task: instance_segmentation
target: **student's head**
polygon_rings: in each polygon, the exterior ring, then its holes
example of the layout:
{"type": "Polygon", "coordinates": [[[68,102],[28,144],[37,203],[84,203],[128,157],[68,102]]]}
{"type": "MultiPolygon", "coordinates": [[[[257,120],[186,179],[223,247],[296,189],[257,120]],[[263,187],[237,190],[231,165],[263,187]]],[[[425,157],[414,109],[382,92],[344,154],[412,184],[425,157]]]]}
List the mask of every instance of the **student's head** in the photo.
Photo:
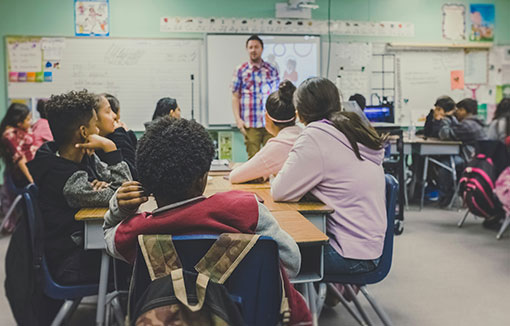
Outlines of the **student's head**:
{"type": "Polygon", "coordinates": [[[31,113],[29,108],[25,104],[17,103],[12,103],[9,107],[0,125],[0,136],[3,134],[7,127],[13,127],[25,130],[29,129],[31,125],[31,113]]]}
{"type": "Polygon", "coordinates": [[[45,119],[46,119],[46,116],[45,105],[47,101],[46,99],[39,99],[37,103],[36,110],[38,111],[40,118],[45,119]]]}
{"type": "Polygon", "coordinates": [[[46,104],[46,109],[47,117],[54,140],[58,147],[59,147],[84,141],[89,135],[100,133],[96,125],[97,117],[95,110],[97,103],[97,96],[85,90],[81,91],[72,91],[59,95],[52,95],[46,104]]]}
{"type": "Polygon", "coordinates": [[[298,113],[300,120],[306,125],[313,122],[325,119],[331,121],[336,128],[346,136],[352,147],[357,158],[361,160],[358,144],[358,142],[369,148],[374,150],[381,149],[383,144],[383,140],[372,127],[364,124],[359,115],[353,112],[341,112],[340,98],[338,89],[329,79],[317,77],[313,77],[306,80],[300,85],[294,94],[294,104],[298,113]]]}
{"type": "Polygon", "coordinates": [[[478,105],[476,100],[469,98],[467,98],[462,100],[456,104],[456,108],[455,115],[459,121],[461,121],[467,117],[473,115],[477,115],[477,111],[478,105]]]}
{"type": "Polygon", "coordinates": [[[176,118],[180,118],[181,116],[181,110],[177,103],[176,99],[174,99],[169,97],[165,97],[160,99],[157,103],[155,111],[153,115],[152,120],[155,120],[162,117],[169,116],[176,118]]]}
{"type": "Polygon", "coordinates": [[[100,94],[103,96],[107,99],[110,105],[111,110],[116,114],[116,119],[117,121],[120,120],[120,105],[119,101],[116,97],[112,95],[107,93],[100,94]]]}
{"type": "Polygon", "coordinates": [[[263,50],[264,44],[263,46],[263,41],[257,36],[259,35],[252,35],[247,39],[246,44],[246,49],[252,62],[258,62],[261,58],[263,50]]]}
{"type": "Polygon", "coordinates": [[[286,127],[295,125],[295,108],[292,101],[294,92],[297,88],[290,81],[286,80],[279,84],[279,90],[270,94],[266,102],[266,125],[265,127],[268,132],[274,136],[278,134],[280,130],[286,127]]]}
{"type": "Polygon", "coordinates": [[[504,117],[510,117],[510,98],[503,98],[497,106],[493,119],[498,119],[504,117]]]}
{"type": "Polygon", "coordinates": [[[455,109],[455,103],[453,99],[448,96],[442,96],[438,98],[437,99],[434,105],[434,110],[438,113],[443,116],[447,113],[450,112],[455,109]]]}
{"type": "Polygon", "coordinates": [[[354,101],[357,103],[361,110],[364,110],[366,107],[366,100],[364,96],[360,94],[355,94],[349,97],[349,101],[354,101]]]}
{"type": "Polygon", "coordinates": [[[96,104],[94,108],[97,116],[97,121],[96,125],[99,130],[99,135],[104,137],[114,132],[115,130],[115,123],[117,115],[111,108],[110,104],[106,97],[102,95],[96,96],[96,104]]]}
{"type": "Polygon", "coordinates": [[[215,153],[213,143],[204,127],[196,122],[183,119],[177,119],[169,117],[163,117],[150,124],[145,133],[139,141],[136,153],[136,165],[139,172],[139,180],[142,184],[146,192],[154,194],[159,206],[168,204],[201,195],[204,191],[207,180],[207,173],[215,153]]]}

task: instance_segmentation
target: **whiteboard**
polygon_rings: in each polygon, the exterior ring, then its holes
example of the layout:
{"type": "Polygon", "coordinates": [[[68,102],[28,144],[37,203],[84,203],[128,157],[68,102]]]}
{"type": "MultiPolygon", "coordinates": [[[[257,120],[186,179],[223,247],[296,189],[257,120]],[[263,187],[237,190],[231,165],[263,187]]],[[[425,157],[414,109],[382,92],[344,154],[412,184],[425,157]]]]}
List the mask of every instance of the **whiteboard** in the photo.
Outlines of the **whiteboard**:
{"type": "MultiPolygon", "coordinates": [[[[51,82],[33,83],[25,82],[7,82],[8,98],[48,98],[52,94],[58,94],[72,90],[86,89],[95,93],[111,93],[119,99],[121,110],[121,120],[134,130],[144,130],[144,123],[151,120],[157,101],[162,97],[171,97],[176,98],[182,111],[182,117],[191,118],[191,79],[189,75],[194,74],[194,116],[198,121],[202,121],[201,84],[201,62],[203,58],[203,40],[171,39],[132,39],[110,38],[63,38],[64,46],[61,53],[58,68],[50,68],[53,74],[51,82]]],[[[46,62],[43,57],[43,68],[46,62]]]]}
{"type": "MultiPolygon", "coordinates": [[[[207,35],[207,93],[208,121],[209,125],[220,125],[235,124],[231,102],[232,98],[231,85],[236,67],[248,60],[248,55],[245,48],[245,44],[249,35],[213,35],[207,35]]],[[[263,59],[273,64],[278,70],[282,81],[286,75],[289,61],[294,60],[296,64],[297,78],[293,83],[297,86],[306,78],[320,75],[320,36],[294,36],[272,35],[259,35],[264,43],[263,59]]]]}
{"type": "Polygon", "coordinates": [[[336,41],[331,43],[331,47],[329,42],[323,42],[322,47],[322,74],[325,78],[326,76],[338,86],[341,95],[344,102],[352,95],[358,93],[369,99],[371,94],[372,62],[372,44],[365,42],[360,43],[352,42],[342,42],[336,41]],[[330,50],[329,61],[330,61],[328,73],[328,50],[330,50]]]}
{"type": "Polygon", "coordinates": [[[419,125],[423,125],[427,114],[432,109],[436,99],[441,96],[448,95],[457,102],[466,96],[464,90],[451,90],[451,71],[458,70],[464,70],[464,49],[458,50],[436,51],[405,51],[397,53],[397,88],[396,111],[396,120],[403,125],[407,125],[413,122],[419,125]]]}

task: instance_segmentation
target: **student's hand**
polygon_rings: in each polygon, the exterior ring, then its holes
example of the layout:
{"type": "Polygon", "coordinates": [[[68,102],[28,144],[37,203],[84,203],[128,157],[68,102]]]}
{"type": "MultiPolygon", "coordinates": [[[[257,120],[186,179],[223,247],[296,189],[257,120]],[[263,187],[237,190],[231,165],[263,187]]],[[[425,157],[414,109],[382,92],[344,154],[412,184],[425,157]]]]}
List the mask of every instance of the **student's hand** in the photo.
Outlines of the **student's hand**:
{"type": "Polygon", "coordinates": [[[443,110],[439,110],[435,109],[433,114],[434,120],[442,120],[445,116],[445,114],[443,110]]]}
{"type": "Polygon", "coordinates": [[[100,149],[106,152],[110,152],[117,149],[116,145],[110,139],[100,136],[96,134],[89,135],[84,143],[79,143],[75,145],[76,148],[80,148],[89,154],[91,150],[92,151],[100,149]]]}
{"type": "Polygon", "coordinates": [[[114,121],[114,128],[116,129],[120,127],[124,128],[127,132],[129,129],[125,123],[119,120],[115,120],[117,121],[114,121]]]}
{"type": "Polygon", "coordinates": [[[136,211],[140,205],[148,201],[148,198],[145,194],[142,185],[137,181],[129,181],[123,183],[121,187],[118,189],[116,197],[118,202],[119,209],[126,211],[136,211]]]}
{"type": "Polygon", "coordinates": [[[453,110],[452,110],[446,113],[445,116],[446,118],[446,116],[450,116],[450,117],[455,115],[456,111],[455,109],[453,110]]]}
{"type": "Polygon", "coordinates": [[[108,188],[111,184],[112,183],[109,183],[95,179],[95,180],[91,182],[91,184],[93,188],[94,191],[100,191],[100,190],[108,188]]]}
{"type": "Polygon", "coordinates": [[[241,119],[237,119],[236,123],[238,128],[243,135],[246,136],[246,130],[244,126],[244,121],[241,119]]]}

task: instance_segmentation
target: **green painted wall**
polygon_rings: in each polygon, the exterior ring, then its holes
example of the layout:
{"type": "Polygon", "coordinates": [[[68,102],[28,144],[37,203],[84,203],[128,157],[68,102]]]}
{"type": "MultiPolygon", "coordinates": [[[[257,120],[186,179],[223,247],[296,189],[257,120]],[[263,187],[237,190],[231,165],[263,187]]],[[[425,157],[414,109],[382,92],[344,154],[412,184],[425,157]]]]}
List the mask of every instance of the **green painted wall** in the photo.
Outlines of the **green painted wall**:
{"type": "MultiPolygon", "coordinates": [[[[274,4],[285,0],[144,0],[110,0],[111,24],[111,37],[176,37],[159,31],[159,20],[161,16],[274,17],[274,4]]],[[[332,0],[331,18],[370,21],[402,21],[415,23],[415,37],[411,38],[349,37],[335,36],[334,39],[377,41],[442,42],[441,33],[441,6],[445,3],[454,2],[469,5],[469,1],[419,0],[332,0]]],[[[6,96],[5,47],[3,36],[8,35],[74,36],[73,0],[0,0],[0,31],[2,38],[0,56],[0,117],[5,113],[7,100],[6,96]]],[[[494,3],[496,7],[496,44],[510,44],[510,0],[476,0],[475,3],[494,3]]],[[[242,160],[246,158],[241,137],[238,133],[234,138],[234,155],[236,160],[242,160]]],[[[313,11],[313,19],[327,19],[327,0],[315,0],[320,8],[313,11]]],[[[192,37],[201,37],[196,34],[192,37]]]]}

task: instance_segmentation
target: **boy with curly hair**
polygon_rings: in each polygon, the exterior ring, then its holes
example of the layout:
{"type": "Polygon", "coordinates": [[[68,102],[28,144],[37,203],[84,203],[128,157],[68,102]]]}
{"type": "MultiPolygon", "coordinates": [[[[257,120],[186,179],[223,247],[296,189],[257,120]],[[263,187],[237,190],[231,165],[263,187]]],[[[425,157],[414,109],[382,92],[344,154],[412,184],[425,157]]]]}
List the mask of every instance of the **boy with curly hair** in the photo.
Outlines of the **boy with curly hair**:
{"type": "MultiPolygon", "coordinates": [[[[153,122],[139,142],[136,154],[137,169],[140,182],[133,181],[124,183],[110,202],[110,208],[106,214],[104,227],[107,250],[113,256],[133,263],[136,255],[137,236],[141,234],[170,234],[174,235],[189,234],[253,233],[272,237],[278,245],[280,259],[285,270],[290,276],[294,276],[299,272],[301,258],[297,244],[279,225],[268,209],[251,193],[239,191],[233,191],[218,193],[207,198],[203,195],[207,182],[208,173],[214,154],[214,146],[205,128],[196,122],[166,117],[153,122]],[[158,208],[151,212],[136,213],[140,205],[148,200],[147,194],[154,194],[158,208]]],[[[310,315],[303,300],[285,278],[287,292],[291,309],[291,320],[297,321],[310,320],[310,315]]]]}
{"type": "Polygon", "coordinates": [[[59,284],[78,284],[94,282],[99,279],[100,251],[85,251],[83,247],[83,237],[84,223],[73,218],[80,208],[106,206],[116,190],[122,183],[131,179],[130,171],[126,163],[122,161],[122,156],[112,141],[98,135],[97,116],[94,110],[97,100],[96,96],[85,91],[73,91],[60,95],[53,95],[46,104],[46,113],[50,128],[54,138],[54,142],[46,142],[37,152],[35,158],[27,165],[39,190],[39,202],[44,224],[44,242],[46,259],[53,276],[59,284]],[[94,154],[94,150],[102,150],[106,153],[103,162],[94,154]]]}

